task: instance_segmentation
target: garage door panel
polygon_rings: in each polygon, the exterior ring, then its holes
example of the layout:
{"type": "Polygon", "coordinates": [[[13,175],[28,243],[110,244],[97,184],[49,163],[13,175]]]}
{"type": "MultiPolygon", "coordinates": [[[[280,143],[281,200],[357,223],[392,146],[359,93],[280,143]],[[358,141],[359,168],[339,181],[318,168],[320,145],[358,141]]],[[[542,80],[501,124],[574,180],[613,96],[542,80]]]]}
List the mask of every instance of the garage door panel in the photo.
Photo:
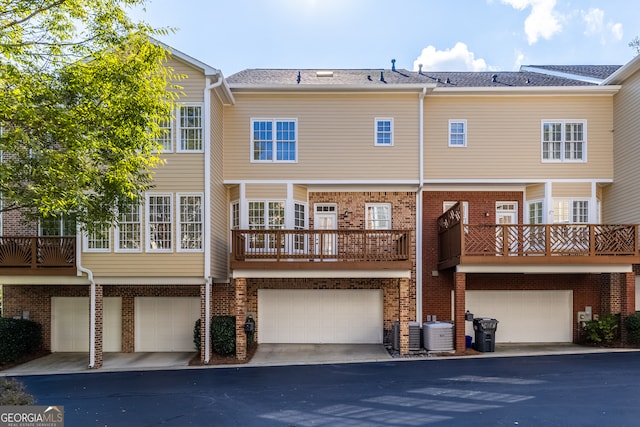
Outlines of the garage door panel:
{"type": "MultiPolygon", "coordinates": [[[[572,291],[466,291],[466,309],[473,313],[474,317],[485,317],[494,318],[499,321],[495,338],[497,343],[554,342],[572,342],[573,338],[572,325],[572,291]]],[[[466,334],[474,337],[474,333],[472,322],[466,322],[466,334]]]]}
{"type": "Polygon", "coordinates": [[[135,301],[135,352],[165,351],[194,351],[193,336],[193,330],[195,322],[200,316],[200,299],[196,297],[137,297],[135,301]]]}
{"type": "MultiPolygon", "coordinates": [[[[90,301],[88,297],[51,297],[52,322],[51,326],[52,330],[51,345],[53,352],[89,352],[90,316],[90,301]]],[[[103,298],[103,351],[108,352],[116,352],[121,351],[121,298],[117,297],[103,298]]]]}
{"type": "Polygon", "coordinates": [[[287,290],[259,289],[258,294],[259,343],[381,343],[383,326],[382,305],[382,292],[378,290],[287,290]]]}

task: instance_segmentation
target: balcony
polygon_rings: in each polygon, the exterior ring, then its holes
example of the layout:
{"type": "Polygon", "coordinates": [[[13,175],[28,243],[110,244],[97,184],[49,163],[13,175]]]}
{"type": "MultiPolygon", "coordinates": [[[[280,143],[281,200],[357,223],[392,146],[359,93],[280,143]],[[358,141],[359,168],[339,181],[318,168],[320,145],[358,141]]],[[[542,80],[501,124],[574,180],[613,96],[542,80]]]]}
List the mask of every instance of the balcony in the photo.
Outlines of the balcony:
{"type": "Polygon", "coordinates": [[[232,269],[253,269],[308,270],[331,269],[365,270],[410,269],[412,265],[410,254],[411,230],[232,230],[232,256],[231,265],[232,269]]]}
{"type": "Polygon", "coordinates": [[[457,204],[438,218],[439,261],[438,268],[443,269],[465,264],[489,264],[498,265],[519,264],[523,265],[578,264],[640,264],[640,257],[638,243],[638,225],[572,224],[537,224],[533,225],[513,224],[489,224],[465,225],[461,224],[460,206],[457,204]]]}
{"type": "Polygon", "coordinates": [[[76,237],[0,237],[0,275],[67,275],[71,276],[76,274],[76,237]]]}

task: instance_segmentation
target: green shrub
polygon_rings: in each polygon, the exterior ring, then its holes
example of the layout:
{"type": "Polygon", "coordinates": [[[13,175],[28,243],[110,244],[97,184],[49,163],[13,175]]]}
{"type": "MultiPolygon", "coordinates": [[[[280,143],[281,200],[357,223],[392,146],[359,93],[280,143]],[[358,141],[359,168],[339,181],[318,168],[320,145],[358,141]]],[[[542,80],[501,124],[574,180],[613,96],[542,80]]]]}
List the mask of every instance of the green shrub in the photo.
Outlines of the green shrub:
{"type": "Polygon", "coordinates": [[[640,345],[640,312],[636,312],[624,318],[624,326],[628,334],[628,340],[630,344],[635,345],[640,345]]]}
{"type": "Polygon", "coordinates": [[[227,355],[234,354],[236,349],[236,325],[235,316],[213,316],[212,320],[211,329],[212,348],[214,353],[221,355],[227,355]]]}
{"type": "Polygon", "coordinates": [[[586,334],[585,338],[587,342],[598,344],[611,344],[617,336],[617,332],[619,325],[619,315],[604,315],[598,320],[594,320],[586,322],[585,321],[584,330],[586,334]]]}
{"type": "Polygon", "coordinates": [[[23,384],[13,379],[8,379],[0,378],[0,406],[12,406],[33,405],[35,402],[35,398],[25,391],[23,384]]]}
{"type": "Polygon", "coordinates": [[[200,353],[201,349],[201,319],[197,319],[194,326],[193,338],[194,344],[197,352],[200,353]]]}
{"type": "Polygon", "coordinates": [[[19,360],[23,357],[34,352],[42,347],[42,328],[40,324],[29,320],[22,319],[0,318],[0,365],[15,362],[19,360]]]}

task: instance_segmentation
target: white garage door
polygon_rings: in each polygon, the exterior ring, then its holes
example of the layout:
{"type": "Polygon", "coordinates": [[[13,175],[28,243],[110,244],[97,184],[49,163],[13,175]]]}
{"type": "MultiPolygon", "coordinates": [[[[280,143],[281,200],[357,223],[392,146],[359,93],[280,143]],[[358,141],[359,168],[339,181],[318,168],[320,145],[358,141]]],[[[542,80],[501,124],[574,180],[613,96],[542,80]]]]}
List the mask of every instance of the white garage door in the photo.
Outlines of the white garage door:
{"type": "MultiPolygon", "coordinates": [[[[89,311],[89,297],[52,297],[51,301],[52,319],[52,352],[89,352],[90,309],[89,311]]],[[[122,303],[120,297],[109,297],[103,299],[103,352],[120,352],[121,350],[122,319],[121,312],[122,303]]]]}
{"type": "Polygon", "coordinates": [[[258,337],[260,343],[382,343],[383,335],[383,296],[381,290],[284,290],[258,289],[258,337]]]}
{"type": "Polygon", "coordinates": [[[193,340],[193,331],[196,320],[200,318],[200,299],[196,297],[137,297],[135,301],[135,352],[164,351],[168,352],[177,351],[195,351],[193,340]]]}
{"type": "MultiPolygon", "coordinates": [[[[494,318],[499,321],[495,337],[497,343],[571,342],[573,341],[572,291],[564,291],[466,291],[466,309],[473,313],[474,317],[485,317],[494,318]]],[[[472,322],[466,322],[466,335],[475,336],[472,322]]]]}

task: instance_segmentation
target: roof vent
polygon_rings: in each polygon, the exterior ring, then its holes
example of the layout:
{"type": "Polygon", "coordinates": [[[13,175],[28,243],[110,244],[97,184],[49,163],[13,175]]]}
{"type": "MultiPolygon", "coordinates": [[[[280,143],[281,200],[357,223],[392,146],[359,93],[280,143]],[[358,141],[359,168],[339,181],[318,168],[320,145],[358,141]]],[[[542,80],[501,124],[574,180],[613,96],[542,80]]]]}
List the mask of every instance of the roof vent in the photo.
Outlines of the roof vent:
{"type": "Polygon", "coordinates": [[[317,71],[316,73],[316,77],[333,77],[334,75],[333,71],[317,71]]]}
{"type": "Polygon", "coordinates": [[[418,64],[419,69],[418,73],[421,74],[422,74],[422,72],[423,64],[418,64]]]}
{"type": "Polygon", "coordinates": [[[497,74],[493,74],[492,77],[492,82],[495,83],[497,82],[497,79],[498,75],[497,74]]]}
{"type": "Polygon", "coordinates": [[[385,82],[386,84],[385,80],[384,73],[385,72],[381,71],[380,76],[380,80],[381,82],[385,82]]]}
{"type": "Polygon", "coordinates": [[[447,77],[446,82],[447,84],[451,84],[451,82],[450,78],[447,77]]]}
{"type": "Polygon", "coordinates": [[[297,76],[296,80],[298,84],[301,82],[301,73],[299,70],[297,76]]]}
{"type": "Polygon", "coordinates": [[[393,59],[391,60],[392,64],[392,71],[396,72],[394,71],[396,71],[395,62],[396,64],[396,59],[393,59]]]}

